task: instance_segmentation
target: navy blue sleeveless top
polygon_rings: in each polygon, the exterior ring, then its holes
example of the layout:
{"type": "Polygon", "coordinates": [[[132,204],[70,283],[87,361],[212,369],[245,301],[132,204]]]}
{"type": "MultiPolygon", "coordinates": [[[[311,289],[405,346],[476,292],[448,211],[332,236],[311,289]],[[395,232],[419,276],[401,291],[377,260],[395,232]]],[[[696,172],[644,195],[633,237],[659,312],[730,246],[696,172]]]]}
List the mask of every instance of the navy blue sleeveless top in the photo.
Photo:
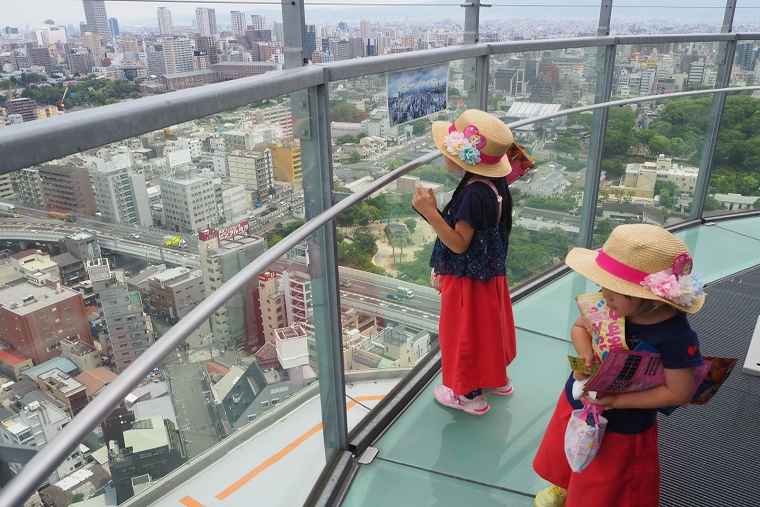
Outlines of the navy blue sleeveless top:
{"type": "Polygon", "coordinates": [[[478,280],[488,280],[496,276],[505,276],[509,234],[511,230],[511,220],[512,204],[506,178],[489,178],[501,198],[501,216],[499,216],[499,208],[496,194],[488,184],[478,180],[485,178],[468,174],[460,183],[448,205],[444,209],[441,216],[452,229],[459,220],[467,222],[475,231],[468,250],[460,255],[449,250],[438,238],[434,245],[430,264],[437,274],[444,275],[464,276],[478,280]]]}

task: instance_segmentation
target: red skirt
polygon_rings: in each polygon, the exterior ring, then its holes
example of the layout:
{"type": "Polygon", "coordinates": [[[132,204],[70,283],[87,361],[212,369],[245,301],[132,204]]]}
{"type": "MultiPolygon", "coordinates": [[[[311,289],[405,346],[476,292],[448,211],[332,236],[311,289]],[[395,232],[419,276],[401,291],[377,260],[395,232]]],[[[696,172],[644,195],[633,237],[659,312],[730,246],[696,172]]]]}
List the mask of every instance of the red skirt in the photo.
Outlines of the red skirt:
{"type": "Polygon", "coordinates": [[[496,388],[504,386],[507,382],[506,368],[516,356],[515,328],[511,301],[506,277],[500,276],[484,281],[442,274],[440,278],[441,308],[439,327],[439,337],[442,361],[443,384],[452,389],[456,394],[463,395],[482,388],[496,388]]]}
{"type": "Polygon", "coordinates": [[[656,424],[643,433],[631,435],[607,432],[604,437],[599,453],[583,472],[575,473],[569,468],[564,451],[564,437],[567,424],[573,409],[563,391],[533,463],[534,469],[542,478],[569,491],[564,507],[658,507],[660,482],[657,428],[656,424]]]}

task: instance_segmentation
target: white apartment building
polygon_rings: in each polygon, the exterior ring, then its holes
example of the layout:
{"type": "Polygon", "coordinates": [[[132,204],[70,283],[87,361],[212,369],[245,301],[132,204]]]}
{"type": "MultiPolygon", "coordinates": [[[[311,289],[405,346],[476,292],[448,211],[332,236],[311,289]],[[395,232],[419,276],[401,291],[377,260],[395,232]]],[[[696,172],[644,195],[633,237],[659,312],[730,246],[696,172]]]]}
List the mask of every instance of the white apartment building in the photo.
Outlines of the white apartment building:
{"type": "Polygon", "coordinates": [[[218,223],[219,218],[213,181],[211,179],[197,176],[187,173],[180,173],[172,177],[162,177],[160,183],[165,227],[170,229],[194,233],[200,230],[214,226],[218,223]]]}

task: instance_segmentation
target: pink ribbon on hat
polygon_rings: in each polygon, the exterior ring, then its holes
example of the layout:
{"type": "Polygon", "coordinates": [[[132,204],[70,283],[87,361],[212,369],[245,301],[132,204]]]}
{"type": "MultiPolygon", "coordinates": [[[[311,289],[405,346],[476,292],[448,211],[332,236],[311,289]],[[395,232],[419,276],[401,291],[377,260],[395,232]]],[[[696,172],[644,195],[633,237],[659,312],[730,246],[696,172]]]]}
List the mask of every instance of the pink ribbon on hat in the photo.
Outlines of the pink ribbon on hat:
{"type": "Polygon", "coordinates": [[[605,252],[602,248],[597,253],[596,261],[597,265],[610,274],[629,282],[640,285],[650,273],[644,272],[619,261],[605,252]]]}
{"type": "MultiPolygon", "coordinates": [[[[476,147],[480,154],[480,163],[482,164],[493,165],[499,163],[506,155],[499,156],[495,156],[486,154],[481,151],[481,147],[476,147]]],[[[458,131],[456,126],[453,122],[450,126],[448,131],[450,134],[458,131]]],[[[466,136],[465,132],[462,133],[466,136]]],[[[483,136],[478,133],[481,137],[483,136]]]]}

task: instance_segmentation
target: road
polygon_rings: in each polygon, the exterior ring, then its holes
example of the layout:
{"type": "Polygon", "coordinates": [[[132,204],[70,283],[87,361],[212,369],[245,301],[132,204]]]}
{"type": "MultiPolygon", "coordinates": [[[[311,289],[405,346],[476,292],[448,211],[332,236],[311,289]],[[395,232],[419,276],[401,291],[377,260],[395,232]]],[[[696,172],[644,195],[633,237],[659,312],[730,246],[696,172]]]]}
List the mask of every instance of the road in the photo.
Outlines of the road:
{"type": "MultiPolygon", "coordinates": [[[[46,212],[25,208],[21,211],[25,216],[18,218],[0,218],[0,239],[11,239],[37,241],[57,241],[67,235],[84,231],[95,234],[102,248],[156,262],[198,268],[200,263],[195,238],[188,242],[188,248],[183,250],[162,247],[167,231],[137,229],[83,218],[75,224],[47,218],[46,212]],[[140,238],[129,238],[129,234],[138,234],[140,238]],[[136,230],[140,232],[125,233],[136,230]]],[[[433,330],[437,325],[440,302],[438,294],[435,290],[393,278],[340,266],[339,270],[344,303],[360,311],[413,327],[433,330]],[[387,299],[390,294],[397,292],[399,287],[409,289],[415,293],[412,298],[397,302],[387,299]]],[[[308,271],[305,263],[289,259],[275,262],[270,268],[278,271],[291,270],[308,271]]]]}

